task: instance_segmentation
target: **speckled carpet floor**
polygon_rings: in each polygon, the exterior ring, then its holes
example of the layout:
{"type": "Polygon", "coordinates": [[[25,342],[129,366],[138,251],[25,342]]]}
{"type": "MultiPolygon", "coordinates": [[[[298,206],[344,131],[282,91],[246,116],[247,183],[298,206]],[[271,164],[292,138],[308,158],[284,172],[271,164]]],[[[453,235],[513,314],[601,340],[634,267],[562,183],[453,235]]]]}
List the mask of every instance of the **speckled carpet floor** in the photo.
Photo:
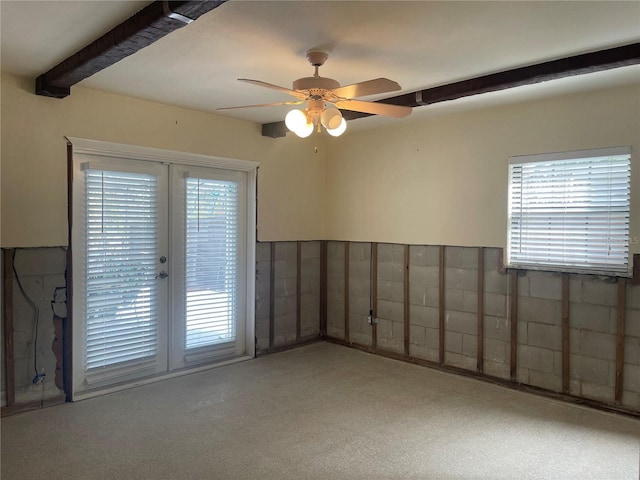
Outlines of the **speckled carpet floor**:
{"type": "Polygon", "coordinates": [[[567,404],[325,343],[318,344],[82,401],[4,418],[1,423],[1,480],[56,479],[281,479],[558,479],[638,480],[640,476],[640,421],[567,404]]]}

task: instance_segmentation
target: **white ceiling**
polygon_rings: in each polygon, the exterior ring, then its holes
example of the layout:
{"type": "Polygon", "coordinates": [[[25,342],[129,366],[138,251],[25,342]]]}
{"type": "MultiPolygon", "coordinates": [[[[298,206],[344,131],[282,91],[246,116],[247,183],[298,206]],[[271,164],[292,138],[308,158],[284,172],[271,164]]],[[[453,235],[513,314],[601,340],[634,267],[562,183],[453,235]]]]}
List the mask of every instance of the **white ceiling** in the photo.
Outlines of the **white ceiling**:
{"type": "MultiPolygon", "coordinates": [[[[449,1],[255,1],[231,0],[192,23],[131,56],[81,82],[80,86],[211,112],[220,107],[276,102],[291,99],[284,94],[237,81],[237,78],[254,78],[290,88],[293,80],[314,73],[304,56],[307,49],[321,47],[331,54],[320,75],[336,79],[343,85],[385,76],[396,81],[408,92],[526,65],[640,41],[640,1],[465,2],[449,1]]],[[[147,1],[0,1],[2,71],[35,78],[147,5],[147,1]]],[[[414,109],[413,117],[492,104],[525,100],[578,90],[586,90],[640,82],[640,67],[636,66],[570,78],[414,109]]],[[[282,120],[288,107],[268,107],[218,112],[224,115],[265,123],[282,120]]],[[[385,119],[373,118],[350,121],[350,127],[381,124],[385,119]]]]}

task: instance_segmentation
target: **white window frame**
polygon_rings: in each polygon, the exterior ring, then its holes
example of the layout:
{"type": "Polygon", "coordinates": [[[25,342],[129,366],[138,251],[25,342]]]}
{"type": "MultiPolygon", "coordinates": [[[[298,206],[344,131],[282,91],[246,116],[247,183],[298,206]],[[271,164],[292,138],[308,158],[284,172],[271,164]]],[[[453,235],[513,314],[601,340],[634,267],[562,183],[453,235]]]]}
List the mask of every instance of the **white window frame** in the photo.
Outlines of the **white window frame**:
{"type": "MultiPolygon", "coordinates": [[[[257,203],[256,190],[258,162],[246,160],[232,159],[124,144],[121,144],[66,136],[66,140],[71,147],[74,157],[78,154],[89,156],[105,157],[114,159],[146,161],[152,164],[176,165],[213,168],[246,173],[246,231],[245,298],[244,353],[236,359],[183,370],[172,371],[142,380],[134,380],[134,385],[149,383],[195,371],[202,370],[229,363],[255,357],[255,259],[256,237],[256,207],[257,203]]],[[[82,352],[82,346],[75,343],[81,339],[82,335],[73,335],[72,375],[82,367],[82,360],[75,352],[82,352]]],[[[72,399],[88,398],[97,394],[103,394],[127,388],[131,385],[120,385],[103,389],[96,393],[72,392],[72,399]]],[[[72,249],[74,236],[78,234],[73,228],[73,218],[71,224],[72,235],[70,240],[72,249]]],[[[82,300],[74,294],[73,304],[82,300]]],[[[79,326],[72,323],[72,331],[79,326]]],[[[77,182],[72,182],[74,189],[77,182]]]]}
{"type": "MultiPolygon", "coordinates": [[[[560,272],[604,275],[622,277],[632,277],[632,256],[629,250],[629,243],[631,211],[631,190],[630,186],[631,172],[631,147],[624,146],[607,148],[532,155],[514,156],[509,159],[508,189],[508,220],[507,231],[508,235],[505,264],[507,268],[533,270],[542,270],[560,272]],[[624,265],[620,262],[613,262],[608,265],[595,265],[595,263],[580,265],[568,260],[566,264],[559,265],[559,261],[550,261],[538,260],[520,252],[519,259],[515,251],[522,240],[523,225],[516,227],[514,223],[514,216],[523,214],[517,210],[522,207],[522,199],[518,200],[516,196],[518,191],[514,185],[514,174],[520,166],[532,163],[548,164],[558,162],[559,168],[563,161],[581,159],[591,159],[615,156],[628,156],[629,168],[627,175],[627,182],[626,241],[619,243],[618,255],[624,256],[624,265]],[[518,240],[514,238],[517,234],[518,240]]],[[[564,212],[550,213],[549,217],[561,218],[564,212]]],[[[554,248],[551,241],[548,248],[554,248]]],[[[542,240],[539,235],[536,240],[542,240]]],[[[558,248],[558,253],[562,250],[558,248]]]]}

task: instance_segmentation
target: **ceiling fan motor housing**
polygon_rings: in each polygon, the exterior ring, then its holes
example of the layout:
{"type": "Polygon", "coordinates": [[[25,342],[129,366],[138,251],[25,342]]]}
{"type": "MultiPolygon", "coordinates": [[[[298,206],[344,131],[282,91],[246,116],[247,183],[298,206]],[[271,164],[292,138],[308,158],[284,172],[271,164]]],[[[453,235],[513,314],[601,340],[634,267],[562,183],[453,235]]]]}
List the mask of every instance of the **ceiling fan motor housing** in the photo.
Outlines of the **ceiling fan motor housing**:
{"type": "Polygon", "coordinates": [[[307,90],[320,89],[329,90],[340,87],[340,83],[333,79],[321,77],[306,77],[295,80],[293,83],[293,90],[307,90]]]}

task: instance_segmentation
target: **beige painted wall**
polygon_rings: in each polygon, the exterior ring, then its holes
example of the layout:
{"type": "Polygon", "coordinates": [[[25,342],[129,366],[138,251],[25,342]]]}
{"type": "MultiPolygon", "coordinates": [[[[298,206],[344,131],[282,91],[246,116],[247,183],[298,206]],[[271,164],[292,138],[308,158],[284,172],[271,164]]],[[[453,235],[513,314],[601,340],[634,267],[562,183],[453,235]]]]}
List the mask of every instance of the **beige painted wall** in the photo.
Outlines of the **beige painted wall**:
{"type": "Polygon", "coordinates": [[[328,144],[327,161],[327,239],[390,242],[396,243],[502,247],[506,246],[508,161],[509,156],[626,145],[632,145],[632,212],[631,227],[632,251],[640,254],[640,123],[640,85],[551,98],[539,101],[422,119],[400,126],[352,133],[328,144]]]}
{"type": "Polygon", "coordinates": [[[260,240],[300,240],[324,238],[324,208],[325,164],[323,138],[311,137],[304,141],[292,135],[283,140],[263,137],[257,124],[72,86],[72,96],[59,100],[33,95],[33,81],[2,73],[1,90],[1,247],[67,246],[67,209],[66,136],[85,138],[261,162],[259,173],[258,236],[260,240]]]}

